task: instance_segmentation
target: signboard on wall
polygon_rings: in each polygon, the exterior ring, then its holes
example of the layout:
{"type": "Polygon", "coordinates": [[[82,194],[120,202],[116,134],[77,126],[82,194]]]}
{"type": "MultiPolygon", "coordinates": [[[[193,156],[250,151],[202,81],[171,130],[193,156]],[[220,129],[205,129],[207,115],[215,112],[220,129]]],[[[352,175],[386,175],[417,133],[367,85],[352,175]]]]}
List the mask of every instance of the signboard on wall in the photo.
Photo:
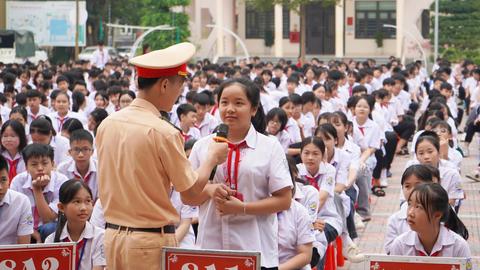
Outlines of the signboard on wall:
{"type": "MultiPolygon", "coordinates": [[[[75,1],[6,1],[6,28],[10,30],[28,30],[34,33],[35,43],[40,46],[54,46],[71,47],[75,46],[76,7],[75,1]]],[[[79,23],[79,46],[85,46],[86,42],[86,26],[87,14],[85,1],[79,1],[80,14],[79,23]]]]}

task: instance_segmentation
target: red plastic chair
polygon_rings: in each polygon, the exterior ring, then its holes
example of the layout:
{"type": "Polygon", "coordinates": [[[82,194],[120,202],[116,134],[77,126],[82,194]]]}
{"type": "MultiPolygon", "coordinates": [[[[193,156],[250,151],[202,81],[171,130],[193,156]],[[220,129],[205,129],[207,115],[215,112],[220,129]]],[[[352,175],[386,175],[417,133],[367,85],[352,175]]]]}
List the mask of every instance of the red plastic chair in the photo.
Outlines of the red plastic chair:
{"type": "Polygon", "coordinates": [[[345,259],[343,255],[343,244],[342,240],[340,236],[339,235],[336,239],[336,254],[337,266],[342,267],[343,267],[345,263],[345,259]]]}
{"type": "Polygon", "coordinates": [[[336,270],[337,268],[337,261],[335,249],[335,244],[334,246],[333,242],[328,245],[325,255],[325,259],[324,270],[336,270]]]}

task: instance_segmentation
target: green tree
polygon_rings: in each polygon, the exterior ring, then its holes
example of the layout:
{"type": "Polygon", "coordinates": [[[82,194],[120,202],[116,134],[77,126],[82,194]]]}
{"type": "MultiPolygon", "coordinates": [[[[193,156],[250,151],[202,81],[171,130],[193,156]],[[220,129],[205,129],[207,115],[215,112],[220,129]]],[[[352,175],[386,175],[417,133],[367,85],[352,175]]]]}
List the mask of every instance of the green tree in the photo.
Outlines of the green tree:
{"type": "Polygon", "coordinates": [[[300,17],[300,54],[299,56],[302,62],[305,62],[306,46],[306,10],[308,4],[321,2],[324,7],[337,4],[341,0],[245,0],[254,5],[261,10],[268,10],[273,8],[275,4],[281,4],[286,5],[289,9],[294,11],[298,13],[300,17]]]}
{"type": "MultiPolygon", "coordinates": [[[[439,48],[441,55],[451,61],[459,61],[466,58],[472,59],[480,64],[480,39],[476,38],[480,35],[480,1],[476,0],[440,0],[439,7],[439,48]]],[[[432,10],[434,10],[434,4],[432,4],[432,10]]],[[[434,16],[432,16],[432,21],[434,20],[434,16]]],[[[433,41],[433,32],[432,39],[433,41]]]]}
{"type": "Polygon", "coordinates": [[[186,41],[190,34],[188,23],[189,18],[184,12],[172,12],[171,8],[175,6],[180,6],[184,7],[190,5],[190,0],[164,0],[160,1],[156,0],[143,0],[140,20],[140,24],[146,26],[169,25],[176,28],[174,30],[158,31],[153,32],[146,37],[144,43],[148,43],[152,50],[161,49],[167,47],[176,43],[186,41]]]}

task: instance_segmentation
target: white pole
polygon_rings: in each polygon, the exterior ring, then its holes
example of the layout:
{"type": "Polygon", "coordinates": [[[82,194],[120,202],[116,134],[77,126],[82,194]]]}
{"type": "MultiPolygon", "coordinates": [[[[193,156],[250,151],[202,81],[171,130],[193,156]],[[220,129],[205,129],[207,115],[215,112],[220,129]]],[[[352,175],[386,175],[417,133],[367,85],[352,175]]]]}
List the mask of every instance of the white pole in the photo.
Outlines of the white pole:
{"type": "Polygon", "coordinates": [[[434,61],[437,61],[438,55],[438,49],[439,29],[439,0],[435,0],[435,16],[434,35],[434,61]]]}
{"type": "Polygon", "coordinates": [[[280,4],[276,4],[274,7],[274,49],[274,55],[277,57],[282,57],[283,55],[283,43],[282,45],[283,39],[283,6],[280,4]]]}

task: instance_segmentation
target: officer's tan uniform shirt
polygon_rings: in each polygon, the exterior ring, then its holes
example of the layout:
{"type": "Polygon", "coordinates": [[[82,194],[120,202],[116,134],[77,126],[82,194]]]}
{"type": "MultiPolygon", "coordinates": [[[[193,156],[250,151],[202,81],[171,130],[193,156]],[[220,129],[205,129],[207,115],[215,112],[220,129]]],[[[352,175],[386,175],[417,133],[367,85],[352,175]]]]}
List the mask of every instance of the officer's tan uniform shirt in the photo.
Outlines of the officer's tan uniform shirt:
{"type": "Polygon", "coordinates": [[[126,108],[111,115],[103,121],[98,130],[97,137],[99,194],[104,210],[105,218],[108,223],[137,228],[155,228],[170,224],[174,224],[179,221],[179,217],[169,198],[170,183],[172,183],[176,191],[183,192],[193,185],[198,176],[192,169],[190,164],[184,153],[183,142],[179,131],[164,120],[160,119],[158,110],[150,103],[143,99],[137,98],[126,108]]]}

